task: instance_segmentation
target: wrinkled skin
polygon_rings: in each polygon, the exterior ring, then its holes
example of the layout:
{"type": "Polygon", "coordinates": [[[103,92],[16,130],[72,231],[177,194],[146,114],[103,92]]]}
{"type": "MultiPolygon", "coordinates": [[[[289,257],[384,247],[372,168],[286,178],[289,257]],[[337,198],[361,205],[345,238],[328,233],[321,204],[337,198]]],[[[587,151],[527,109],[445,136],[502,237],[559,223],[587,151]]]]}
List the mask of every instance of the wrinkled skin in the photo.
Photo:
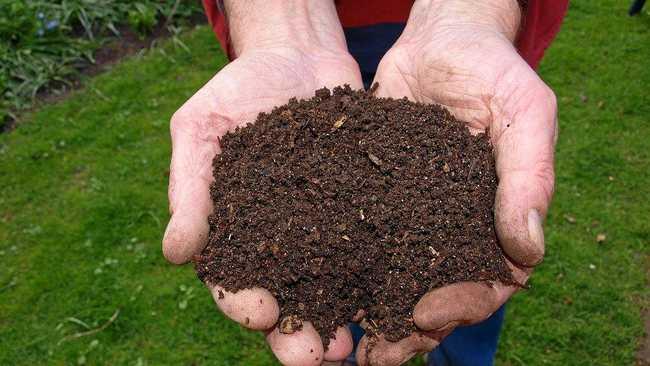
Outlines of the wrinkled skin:
{"type": "MultiPolygon", "coordinates": [[[[517,282],[525,283],[534,266],[540,262],[544,254],[544,239],[541,221],[547,210],[552,196],[554,184],[554,148],[557,130],[555,96],[518,54],[506,35],[479,27],[438,29],[435,35],[424,38],[403,36],[381,61],[375,79],[379,84],[378,95],[397,98],[405,96],[414,101],[445,105],[459,119],[467,122],[469,128],[475,133],[488,131],[495,150],[499,183],[495,205],[496,230],[517,282]]],[[[400,365],[418,353],[430,351],[457,326],[475,324],[485,320],[512,296],[518,287],[496,284],[492,287],[477,283],[460,283],[431,291],[420,300],[414,311],[414,322],[421,331],[395,344],[382,339],[371,349],[367,350],[367,340],[363,339],[356,356],[360,365],[400,365]]]]}
{"type": "MultiPolygon", "coordinates": [[[[524,283],[544,253],[544,240],[541,222],[546,213],[553,191],[553,153],[557,128],[555,98],[551,91],[519,56],[506,35],[480,27],[465,27],[461,29],[441,27],[423,37],[402,37],[383,59],[376,75],[379,96],[407,97],[415,101],[444,104],[474,132],[488,131],[495,149],[499,184],[495,206],[497,233],[517,281],[524,283]]],[[[163,241],[164,255],[173,263],[185,263],[205,246],[208,230],[206,218],[212,209],[209,199],[209,186],[212,181],[211,160],[219,150],[218,138],[242,123],[254,120],[257,114],[287,102],[290,97],[310,97],[315,89],[348,83],[354,88],[362,88],[357,64],[346,54],[306,52],[291,48],[274,48],[247,53],[224,68],[174,114],[171,125],[173,151],[170,175],[169,196],[172,216],[163,241]]],[[[485,319],[502,305],[518,289],[497,284],[493,287],[475,283],[461,283],[435,290],[425,295],[416,306],[414,314],[415,323],[421,331],[395,344],[381,339],[369,350],[368,340],[363,338],[356,357],[361,365],[400,365],[418,353],[431,350],[458,325],[474,324],[485,319]]],[[[215,301],[224,314],[248,328],[264,331],[271,348],[280,361],[287,365],[312,365],[341,360],[350,353],[352,345],[349,330],[341,327],[325,353],[319,336],[309,324],[300,332],[289,335],[280,334],[275,326],[279,312],[278,304],[268,291],[262,289],[246,290],[218,299],[218,287],[212,287],[215,301]]]]}
{"type": "MultiPolygon", "coordinates": [[[[163,241],[163,253],[171,263],[181,264],[187,262],[206,245],[208,230],[207,216],[212,212],[212,205],[209,199],[209,186],[213,180],[211,161],[219,151],[219,138],[236,127],[255,120],[258,113],[271,110],[275,106],[284,104],[292,97],[305,98],[313,96],[315,90],[326,86],[331,88],[338,85],[349,84],[354,88],[363,88],[357,64],[349,55],[324,52],[305,52],[294,48],[279,47],[246,53],[225,67],[182,106],[172,117],[171,130],[173,152],[170,171],[169,196],[171,217],[163,241]]],[[[288,365],[318,365],[325,360],[343,360],[352,350],[351,334],[347,328],[340,328],[331,343],[328,351],[324,352],[321,339],[311,324],[305,324],[302,331],[290,335],[280,334],[275,326],[278,320],[279,310],[277,302],[269,292],[263,289],[244,290],[234,294],[226,292],[225,298],[219,299],[219,287],[212,287],[211,291],[218,306],[225,315],[251,329],[264,331],[271,349],[282,363],[288,365]]]]}

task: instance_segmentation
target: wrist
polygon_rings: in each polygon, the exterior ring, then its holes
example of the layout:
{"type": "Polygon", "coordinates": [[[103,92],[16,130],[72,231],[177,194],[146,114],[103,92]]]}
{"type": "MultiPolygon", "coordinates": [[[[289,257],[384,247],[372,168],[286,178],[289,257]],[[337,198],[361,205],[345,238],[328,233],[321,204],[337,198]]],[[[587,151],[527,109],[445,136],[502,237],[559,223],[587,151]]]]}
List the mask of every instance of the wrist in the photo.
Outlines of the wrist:
{"type": "Polygon", "coordinates": [[[226,17],[229,25],[230,41],[237,56],[258,51],[285,49],[295,49],[308,54],[318,53],[347,54],[347,47],[344,36],[333,1],[270,0],[227,0],[224,2],[226,17]]]}
{"type": "Polygon", "coordinates": [[[522,9],[518,0],[416,0],[413,6],[405,34],[409,27],[412,34],[421,33],[435,34],[442,32],[454,32],[460,30],[470,30],[476,32],[489,33],[505,37],[512,43],[516,39],[520,24],[522,13],[522,9]]]}

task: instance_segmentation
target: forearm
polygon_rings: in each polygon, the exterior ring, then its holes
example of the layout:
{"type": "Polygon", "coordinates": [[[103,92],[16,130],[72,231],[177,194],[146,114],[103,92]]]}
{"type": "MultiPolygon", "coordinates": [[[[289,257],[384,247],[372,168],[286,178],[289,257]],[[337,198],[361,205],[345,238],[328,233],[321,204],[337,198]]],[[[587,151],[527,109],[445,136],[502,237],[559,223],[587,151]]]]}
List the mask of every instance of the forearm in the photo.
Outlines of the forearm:
{"type": "Polygon", "coordinates": [[[442,30],[454,31],[455,29],[470,28],[499,33],[513,42],[519,29],[522,11],[519,2],[515,0],[416,0],[414,4],[402,38],[409,39],[442,30]]]}
{"type": "Polygon", "coordinates": [[[281,47],[295,47],[307,52],[311,51],[348,52],[344,36],[333,0],[317,1],[293,0],[226,0],[224,5],[230,32],[230,38],[235,52],[238,56],[251,50],[281,47]]]}

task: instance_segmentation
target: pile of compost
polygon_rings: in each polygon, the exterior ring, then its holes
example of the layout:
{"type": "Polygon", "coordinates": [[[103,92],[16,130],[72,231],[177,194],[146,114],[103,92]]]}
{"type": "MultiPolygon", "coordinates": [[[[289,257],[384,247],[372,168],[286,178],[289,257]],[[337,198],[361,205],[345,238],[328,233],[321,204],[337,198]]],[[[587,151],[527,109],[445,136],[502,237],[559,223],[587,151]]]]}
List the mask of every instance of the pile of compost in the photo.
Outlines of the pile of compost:
{"type": "Polygon", "coordinates": [[[290,332],[300,329],[302,321],[311,321],[327,346],[336,328],[348,324],[359,310],[364,310],[366,329],[372,334],[382,334],[390,341],[400,340],[414,332],[413,310],[416,303],[429,290],[461,281],[500,282],[513,285],[513,278],[495,234],[493,211],[497,180],[492,149],[486,134],[472,135],[464,123],[457,120],[442,106],[372,96],[372,92],[354,91],[347,86],[320,90],[309,100],[292,100],[268,113],[259,114],[255,122],[225,135],[220,141],[222,152],[213,161],[215,181],[210,189],[215,211],[209,218],[210,230],[208,246],[194,259],[198,276],[204,282],[220,285],[231,292],[254,287],[266,288],[278,299],[281,312],[281,331],[290,332]]]}

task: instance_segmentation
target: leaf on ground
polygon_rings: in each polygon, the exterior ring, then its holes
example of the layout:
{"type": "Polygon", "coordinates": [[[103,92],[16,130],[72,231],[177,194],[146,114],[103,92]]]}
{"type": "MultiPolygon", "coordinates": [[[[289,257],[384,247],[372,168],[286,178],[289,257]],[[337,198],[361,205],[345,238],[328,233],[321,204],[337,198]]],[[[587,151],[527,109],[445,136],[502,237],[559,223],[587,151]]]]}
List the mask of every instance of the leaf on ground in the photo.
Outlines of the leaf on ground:
{"type": "Polygon", "coordinates": [[[566,221],[572,224],[574,224],[576,223],[576,219],[573,215],[569,214],[565,214],[564,217],[566,221]]]}

